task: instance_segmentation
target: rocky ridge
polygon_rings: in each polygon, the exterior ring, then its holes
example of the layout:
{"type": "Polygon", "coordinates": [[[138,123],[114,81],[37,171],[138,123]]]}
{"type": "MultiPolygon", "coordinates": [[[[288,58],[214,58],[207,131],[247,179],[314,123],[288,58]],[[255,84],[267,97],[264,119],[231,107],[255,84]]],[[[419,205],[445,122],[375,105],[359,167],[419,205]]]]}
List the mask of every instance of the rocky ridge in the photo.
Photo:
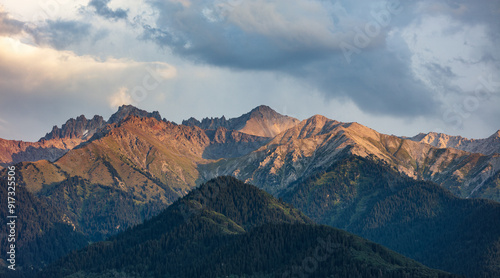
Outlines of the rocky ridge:
{"type": "Polygon", "coordinates": [[[53,127],[52,131],[39,140],[39,142],[51,140],[56,139],[80,139],[84,141],[89,138],[91,138],[93,134],[106,125],[106,121],[100,116],[95,115],[92,119],[88,120],[83,114],[75,119],[71,118],[64,124],[59,128],[56,126],[53,127]]]}
{"type": "Polygon", "coordinates": [[[346,156],[353,155],[370,158],[383,161],[407,176],[419,180],[428,180],[436,182],[461,197],[483,197],[500,200],[500,183],[495,178],[500,170],[500,155],[496,154],[488,155],[468,152],[452,148],[441,149],[429,144],[378,133],[374,130],[357,123],[343,123],[328,119],[324,116],[316,115],[279,134],[268,143],[257,150],[245,156],[234,158],[222,159],[206,169],[201,166],[200,171],[204,178],[210,178],[219,175],[232,175],[262,187],[268,191],[274,193],[284,189],[290,184],[300,178],[306,177],[329,166],[334,162],[346,156]]]}
{"type": "Polygon", "coordinates": [[[91,139],[93,135],[103,130],[109,124],[117,124],[128,116],[134,115],[141,118],[146,117],[152,117],[161,121],[160,115],[157,111],[150,113],[130,105],[123,105],[106,122],[101,116],[95,115],[92,119],[88,119],[83,115],[76,118],[72,118],[60,127],[54,126],[52,130],[36,142],[27,142],[15,140],[5,140],[0,138],[0,169],[16,163],[29,161],[48,160],[52,162],[55,161],[69,151],[82,143],[91,139]]]}
{"type": "MultiPolygon", "coordinates": [[[[107,122],[112,122],[121,119],[118,123],[109,124],[94,133],[92,139],[61,158],[54,164],[71,176],[77,176],[109,185],[130,185],[135,188],[138,181],[145,182],[157,179],[160,183],[168,185],[175,194],[167,194],[174,199],[185,194],[193,186],[220,175],[231,175],[255,184],[273,193],[284,189],[293,182],[326,168],[343,157],[353,155],[383,161],[410,178],[436,182],[461,197],[480,197],[500,200],[500,154],[493,153],[489,155],[452,148],[440,148],[433,145],[436,140],[425,142],[424,136],[412,140],[383,134],[357,123],[343,123],[317,115],[295,124],[298,120],[281,115],[266,106],[260,106],[239,118],[227,120],[223,118],[210,121],[206,119],[197,123],[192,119],[180,126],[162,119],[157,112],[149,113],[131,106],[122,106],[107,122]],[[273,132],[282,131],[273,137],[253,135],[258,127],[262,128],[261,135],[270,130],[270,122],[278,126],[273,132]],[[265,124],[252,126],[252,122],[265,124]],[[145,178],[127,178],[134,176],[145,178]],[[234,129],[225,128],[231,125],[234,129]]],[[[497,142],[500,137],[494,135],[482,141],[491,148],[499,148],[497,142]]],[[[44,179],[35,179],[33,188],[41,188],[44,179]]],[[[82,134],[77,132],[64,132],[62,128],[57,134],[82,134]]],[[[74,131],[78,125],[81,130],[85,125],[68,124],[74,131]]],[[[159,189],[154,195],[163,194],[159,189]]],[[[172,201],[162,200],[167,204],[172,201]]],[[[137,189],[136,194],[143,191],[137,189]]]]}
{"type": "Polygon", "coordinates": [[[421,133],[413,137],[407,138],[413,141],[425,143],[440,148],[452,148],[474,153],[479,153],[487,155],[498,154],[500,153],[500,130],[499,130],[487,138],[481,139],[469,139],[459,136],[451,136],[446,134],[440,133],[431,132],[426,134],[421,133]]]}
{"type": "Polygon", "coordinates": [[[187,120],[182,122],[183,125],[192,126],[197,126],[206,130],[215,130],[221,127],[230,130],[236,130],[248,134],[263,137],[273,137],[282,132],[292,127],[299,122],[299,120],[288,116],[281,115],[269,107],[264,105],[262,105],[255,108],[249,112],[237,118],[233,118],[228,120],[223,116],[220,118],[204,118],[201,122],[193,118],[187,120]]]}

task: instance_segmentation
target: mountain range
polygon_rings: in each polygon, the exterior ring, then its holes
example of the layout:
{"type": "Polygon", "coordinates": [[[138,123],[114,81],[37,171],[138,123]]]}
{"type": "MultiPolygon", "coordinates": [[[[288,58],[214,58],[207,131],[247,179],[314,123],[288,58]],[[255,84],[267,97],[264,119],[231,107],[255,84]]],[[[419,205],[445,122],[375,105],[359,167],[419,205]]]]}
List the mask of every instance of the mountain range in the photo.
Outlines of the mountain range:
{"type": "MultiPolygon", "coordinates": [[[[499,187],[500,153],[487,154],[474,153],[452,148],[439,148],[425,143],[383,134],[357,123],[343,123],[316,115],[275,136],[270,142],[247,155],[235,158],[227,158],[199,168],[202,176],[206,179],[219,175],[233,175],[243,180],[251,182],[273,193],[285,189],[288,185],[301,177],[308,176],[319,170],[323,170],[346,155],[354,155],[384,161],[401,173],[416,180],[427,180],[435,182],[450,190],[459,197],[482,197],[500,201],[499,187]]],[[[499,140],[491,140],[493,145],[499,143],[499,140]]]]}
{"type": "Polygon", "coordinates": [[[498,275],[500,263],[500,203],[483,199],[460,199],[447,190],[431,182],[425,181],[417,181],[399,174],[387,164],[382,162],[374,162],[365,158],[351,156],[335,163],[327,169],[294,183],[288,191],[280,193],[280,197],[312,218],[315,222],[339,228],[353,233],[386,246],[402,254],[425,264],[430,267],[463,274],[469,277],[494,277],[498,275]]]}
{"type": "Polygon", "coordinates": [[[95,116],[90,120],[86,119],[83,114],[75,119],[70,119],[60,128],[54,126],[51,132],[48,133],[37,142],[25,142],[21,141],[0,139],[0,167],[5,168],[5,167],[19,162],[44,160],[55,161],[67,152],[85,141],[91,138],[96,131],[104,127],[106,123],[101,116],[95,116]]]}
{"type": "MultiPolygon", "coordinates": [[[[283,116],[266,106],[261,106],[237,118],[227,120],[223,117],[199,120],[192,118],[179,125],[161,119],[158,112],[149,113],[131,106],[122,106],[107,122],[97,115],[90,121],[83,116],[70,120],[60,128],[56,127],[36,143],[1,140],[0,151],[1,165],[5,166],[22,161],[32,161],[44,159],[53,162],[65,154],[69,150],[85,142],[92,142],[103,137],[113,137],[116,133],[106,134],[116,127],[122,130],[121,123],[128,117],[150,120],[150,125],[155,125],[159,128],[171,128],[163,134],[146,134],[152,139],[167,140],[173,142],[186,140],[185,133],[191,133],[196,136],[187,139],[191,145],[189,150],[184,150],[195,164],[189,172],[201,177],[198,183],[220,175],[232,175],[255,184],[271,192],[277,192],[299,178],[329,166],[333,162],[341,158],[344,153],[386,161],[400,172],[415,179],[434,181],[461,197],[479,197],[500,200],[499,180],[500,160],[500,131],[487,138],[475,140],[435,133],[423,134],[408,138],[382,134],[357,123],[342,123],[317,115],[302,121],[287,116],[283,116]],[[175,138],[165,138],[165,134],[175,135],[175,138]]],[[[193,181],[199,177],[183,180],[180,176],[178,183],[194,185],[193,181]]],[[[123,142],[131,138],[123,137],[112,141],[123,142]]],[[[128,123],[129,128],[140,122],[128,123]]]]}
{"type": "MultiPolygon", "coordinates": [[[[260,106],[235,119],[207,118],[200,121],[192,118],[179,125],[161,118],[158,112],[149,113],[129,105],[120,107],[106,122],[98,115],[89,120],[82,116],[70,120],[60,128],[56,127],[37,142],[0,140],[0,162],[3,167],[16,165],[22,199],[37,209],[35,214],[25,211],[21,214],[31,225],[19,229],[20,244],[24,246],[44,246],[27,250],[21,262],[22,267],[38,270],[71,251],[117,234],[158,214],[201,184],[219,176],[232,176],[256,186],[291,203],[316,222],[344,229],[379,243],[432,267],[473,277],[494,277],[500,273],[497,206],[500,196],[500,132],[485,139],[473,140],[441,134],[422,134],[409,138],[383,134],[357,123],[343,123],[318,115],[302,121],[278,113],[266,106],[260,106]],[[453,239],[458,243],[433,249],[423,245],[423,234],[438,242],[444,242],[441,237],[453,239]],[[458,251],[472,257],[481,267],[464,267],[464,263],[452,263],[458,251]],[[387,213],[398,215],[374,226],[367,225],[384,215],[380,206],[392,208],[387,213]],[[419,233],[402,233],[398,240],[392,241],[383,235],[414,229],[419,233]],[[429,223],[442,223],[443,235],[436,231],[425,233],[429,223]],[[47,244],[56,235],[63,235],[58,245],[47,244]],[[411,188],[427,188],[431,195],[411,188]],[[444,258],[439,265],[434,258],[437,254],[444,258]],[[473,233],[470,227],[478,227],[482,233],[473,233]],[[423,206],[422,200],[439,205],[423,206]],[[42,221],[37,219],[46,214],[51,214],[42,221]],[[375,173],[359,169],[378,169],[375,173]],[[418,207],[426,208],[426,213],[419,212],[418,207]],[[493,201],[474,200],[484,197],[493,201]],[[344,172],[337,170],[347,166],[344,172]],[[341,175],[349,179],[338,179],[341,175]]],[[[4,249],[5,234],[0,239],[4,249]]]]}

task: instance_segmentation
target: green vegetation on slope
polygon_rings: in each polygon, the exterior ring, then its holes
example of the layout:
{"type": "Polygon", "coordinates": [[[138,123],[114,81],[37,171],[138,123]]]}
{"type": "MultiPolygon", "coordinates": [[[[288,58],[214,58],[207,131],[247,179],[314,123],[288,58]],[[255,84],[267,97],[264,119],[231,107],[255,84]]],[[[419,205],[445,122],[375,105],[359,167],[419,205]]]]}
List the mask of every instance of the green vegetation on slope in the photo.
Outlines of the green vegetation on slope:
{"type": "Polygon", "coordinates": [[[39,277],[111,277],[116,274],[122,277],[296,277],[301,274],[313,277],[453,277],[445,272],[430,269],[381,246],[334,228],[315,225],[300,212],[255,187],[229,177],[220,177],[204,184],[176,202],[156,217],[103,242],[94,244],[64,258],[41,273],[39,277]]]}
{"type": "Polygon", "coordinates": [[[317,222],[346,230],[386,246],[400,253],[432,267],[473,277],[500,277],[500,203],[478,199],[459,199],[448,191],[433,183],[413,180],[402,176],[383,163],[376,163],[370,160],[357,157],[349,157],[333,165],[327,170],[295,183],[290,191],[279,194],[284,200],[289,202],[317,222]]]}
{"type": "Polygon", "coordinates": [[[133,198],[132,194],[115,188],[98,184],[92,184],[87,180],[77,177],[73,177],[43,190],[39,194],[39,198],[44,200],[48,205],[64,213],[77,229],[90,237],[92,241],[100,241],[123,230],[127,227],[141,223],[146,219],[150,218],[166,207],[160,200],[145,202],[139,202],[133,198]]]}
{"type": "MultiPolygon", "coordinates": [[[[18,218],[17,232],[19,259],[16,263],[18,267],[17,274],[23,274],[30,278],[30,273],[38,270],[60,258],[71,251],[80,249],[90,242],[101,241],[131,226],[139,224],[157,214],[165,208],[165,204],[159,200],[139,201],[131,193],[123,191],[119,188],[91,183],[87,180],[79,177],[70,177],[62,181],[46,185],[35,193],[31,192],[24,184],[22,173],[17,174],[16,211],[18,218]]],[[[1,233],[0,237],[2,254],[6,254],[7,242],[6,233],[1,233]]],[[[2,177],[0,187],[0,196],[7,196],[6,180],[2,177]]],[[[8,206],[0,206],[0,213],[2,224],[6,219],[8,206]]],[[[0,176],[7,177],[4,173],[0,176]]]]}
{"type": "MultiPolygon", "coordinates": [[[[83,247],[87,245],[89,240],[87,236],[80,232],[74,230],[72,226],[64,221],[64,212],[58,208],[49,205],[32,194],[24,187],[20,186],[16,186],[15,194],[15,215],[17,216],[15,229],[16,233],[16,269],[15,273],[5,267],[0,268],[0,277],[6,277],[10,274],[19,274],[23,271],[29,278],[29,274],[33,271],[37,271],[41,268],[72,251],[83,247]]],[[[2,256],[1,260],[6,259],[7,249],[12,242],[8,242],[7,233],[8,212],[7,199],[8,193],[7,181],[5,177],[0,179],[0,195],[2,199],[0,210],[0,225],[3,230],[0,234],[0,252],[2,256]]]]}

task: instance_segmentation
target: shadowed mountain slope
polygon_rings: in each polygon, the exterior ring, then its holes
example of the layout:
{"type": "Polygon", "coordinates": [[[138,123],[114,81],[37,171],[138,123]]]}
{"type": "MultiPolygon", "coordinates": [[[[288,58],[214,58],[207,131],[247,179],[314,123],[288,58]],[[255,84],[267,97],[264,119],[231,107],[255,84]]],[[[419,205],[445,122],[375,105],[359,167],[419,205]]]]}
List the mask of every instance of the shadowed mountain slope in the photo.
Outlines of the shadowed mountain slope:
{"type": "Polygon", "coordinates": [[[454,196],[448,191],[430,182],[418,181],[402,176],[384,163],[375,163],[368,159],[357,157],[349,157],[304,180],[294,183],[291,189],[279,195],[319,223],[343,229],[381,244],[429,266],[472,277],[500,277],[500,203],[479,199],[461,199],[454,196]]]}
{"type": "Polygon", "coordinates": [[[398,171],[416,180],[429,180],[439,184],[461,197],[483,197],[495,200],[500,200],[500,183],[494,178],[500,171],[500,154],[485,155],[477,153],[472,153],[451,148],[441,149],[428,144],[379,133],[374,130],[357,123],[342,123],[322,116],[316,115],[275,136],[270,142],[250,154],[240,157],[223,159],[206,168],[200,166],[200,173],[206,180],[216,175],[233,175],[243,180],[251,182],[270,192],[275,193],[285,188],[297,179],[306,177],[327,168],[333,163],[340,160],[346,156],[353,155],[369,158],[375,161],[382,160],[398,171]]]}
{"type": "Polygon", "coordinates": [[[229,277],[291,277],[299,275],[312,275],[316,277],[404,277],[453,277],[447,273],[430,269],[385,248],[345,232],[330,227],[314,225],[298,211],[261,190],[230,177],[221,177],[208,182],[175,203],[156,217],[105,242],[92,245],[82,250],[71,254],[41,273],[40,277],[108,277],[113,274],[122,277],[229,277]],[[313,266],[306,264],[312,261],[313,266]]]}

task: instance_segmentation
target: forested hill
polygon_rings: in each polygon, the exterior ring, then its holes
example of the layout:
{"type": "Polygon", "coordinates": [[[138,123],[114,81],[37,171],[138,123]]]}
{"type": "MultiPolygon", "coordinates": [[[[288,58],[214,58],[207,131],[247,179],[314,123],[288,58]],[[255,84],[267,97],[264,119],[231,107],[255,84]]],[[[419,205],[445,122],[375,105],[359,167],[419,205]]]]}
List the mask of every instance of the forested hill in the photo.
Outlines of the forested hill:
{"type": "Polygon", "coordinates": [[[173,204],[158,216],[118,235],[105,242],[97,243],[67,256],[41,273],[40,277],[244,277],[295,277],[299,275],[313,277],[454,277],[444,272],[430,269],[381,246],[335,228],[315,225],[299,211],[251,185],[229,177],[220,177],[204,184],[173,204]]]}
{"type": "Polygon", "coordinates": [[[469,277],[500,277],[500,204],[494,201],[478,199],[459,199],[447,190],[431,182],[417,181],[404,177],[382,162],[377,163],[360,157],[351,157],[334,164],[328,169],[294,184],[291,190],[280,195],[285,201],[289,202],[319,223],[325,224],[340,228],[381,244],[431,267],[465,275],[469,277]]]}
{"type": "Polygon", "coordinates": [[[16,233],[16,269],[15,273],[4,266],[6,262],[8,247],[13,242],[8,242],[7,225],[8,217],[7,202],[8,189],[6,175],[5,178],[0,178],[0,195],[2,198],[2,209],[0,209],[0,225],[3,229],[0,235],[0,250],[2,255],[0,259],[0,277],[7,277],[7,274],[17,274],[25,273],[29,278],[29,274],[48,264],[72,251],[86,246],[90,241],[89,237],[80,232],[74,230],[74,228],[65,216],[64,211],[56,207],[52,207],[29,192],[23,186],[15,186],[15,192],[14,215],[17,216],[15,229],[16,233]]]}

